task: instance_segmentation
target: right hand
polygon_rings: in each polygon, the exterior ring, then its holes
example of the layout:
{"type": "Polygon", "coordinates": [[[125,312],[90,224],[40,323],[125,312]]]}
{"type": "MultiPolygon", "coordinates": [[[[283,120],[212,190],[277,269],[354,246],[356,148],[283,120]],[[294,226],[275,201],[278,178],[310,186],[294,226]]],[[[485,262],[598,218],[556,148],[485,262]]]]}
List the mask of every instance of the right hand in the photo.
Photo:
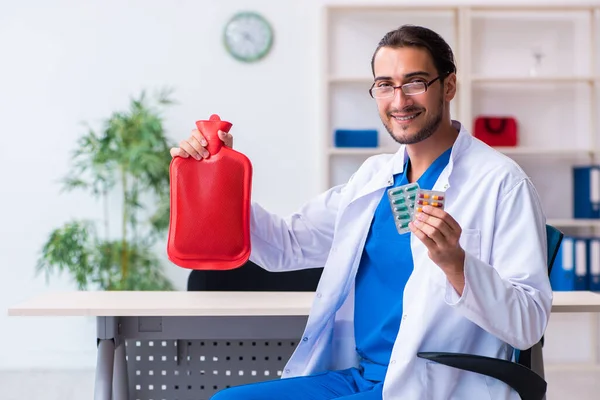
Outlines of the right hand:
{"type": "MultiPolygon", "coordinates": [[[[206,148],[208,144],[205,138],[199,130],[195,129],[191,131],[191,136],[187,139],[183,140],[179,143],[179,147],[174,147],[170,149],[171,158],[180,157],[187,158],[191,156],[198,160],[211,156],[206,148]]],[[[233,146],[233,136],[229,133],[219,130],[218,132],[218,136],[223,142],[225,146],[232,148],[233,146]]]]}

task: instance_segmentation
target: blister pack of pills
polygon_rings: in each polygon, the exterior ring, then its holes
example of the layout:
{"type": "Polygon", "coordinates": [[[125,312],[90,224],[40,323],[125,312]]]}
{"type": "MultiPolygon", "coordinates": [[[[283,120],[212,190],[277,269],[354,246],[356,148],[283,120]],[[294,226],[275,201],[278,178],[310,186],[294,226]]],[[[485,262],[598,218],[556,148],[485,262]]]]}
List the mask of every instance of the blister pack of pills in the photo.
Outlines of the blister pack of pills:
{"type": "Polygon", "coordinates": [[[443,209],[445,201],[445,194],[444,192],[419,189],[417,196],[415,208],[416,212],[421,212],[423,206],[430,205],[430,206],[443,209]]]}
{"type": "Polygon", "coordinates": [[[445,192],[427,190],[421,189],[417,183],[413,183],[388,189],[387,193],[394,218],[395,225],[399,234],[410,232],[409,223],[415,219],[415,214],[422,211],[422,207],[428,205],[444,209],[445,197],[445,192]]]}
{"type": "Polygon", "coordinates": [[[387,193],[390,203],[396,227],[399,233],[402,234],[410,231],[408,224],[414,219],[415,203],[416,203],[419,190],[419,185],[415,183],[405,185],[388,189],[387,193]]]}

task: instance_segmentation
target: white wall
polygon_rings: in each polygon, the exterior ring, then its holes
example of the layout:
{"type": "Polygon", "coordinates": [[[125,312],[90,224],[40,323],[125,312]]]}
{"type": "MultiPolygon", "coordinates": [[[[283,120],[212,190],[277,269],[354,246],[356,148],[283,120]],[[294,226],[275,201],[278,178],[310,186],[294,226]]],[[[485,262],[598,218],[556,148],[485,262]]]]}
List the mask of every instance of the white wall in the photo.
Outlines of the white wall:
{"type": "MultiPolygon", "coordinates": [[[[8,318],[5,311],[9,306],[42,292],[75,288],[68,277],[53,278],[48,285],[42,277],[34,277],[34,267],[40,249],[50,230],[72,218],[101,216],[101,207],[83,193],[60,194],[58,180],[67,173],[70,154],[77,138],[84,132],[79,122],[86,121],[95,124],[113,111],[127,106],[129,97],[137,95],[142,88],[154,89],[166,85],[176,88],[175,97],[180,103],[167,113],[166,125],[172,139],[177,141],[187,136],[197,120],[216,112],[234,123],[235,148],[250,157],[254,166],[253,198],[274,212],[289,213],[321,189],[319,120],[320,64],[320,9],[325,0],[282,1],[137,0],[119,1],[33,0],[20,2],[5,0],[0,3],[0,114],[2,142],[0,146],[0,316],[0,369],[19,369],[53,367],[78,368],[95,366],[94,320],[79,318],[8,318]],[[221,39],[223,24],[235,12],[243,9],[260,11],[271,21],[276,32],[274,49],[267,59],[255,65],[245,65],[235,61],[224,52],[221,39]]],[[[187,271],[167,263],[168,272],[180,289],[184,289],[187,271]]],[[[529,3],[576,3],[538,0],[529,3]]],[[[404,1],[387,1],[396,4],[414,2],[404,1]]],[[[501,3],[521,3],[516,0],[501,3]]]]}

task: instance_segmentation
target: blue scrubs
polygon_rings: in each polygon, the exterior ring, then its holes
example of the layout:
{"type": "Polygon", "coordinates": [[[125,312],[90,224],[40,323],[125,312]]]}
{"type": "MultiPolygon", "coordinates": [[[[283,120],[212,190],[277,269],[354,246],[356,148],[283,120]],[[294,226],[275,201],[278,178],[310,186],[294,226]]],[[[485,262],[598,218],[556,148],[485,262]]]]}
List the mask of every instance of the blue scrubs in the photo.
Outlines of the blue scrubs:
{"type": "Polygon", "coordinates": [[[357,368],[352,368],[347,370],[333,371],[302,377],[288,378],[232,387],[216,393],[210,400],[334,400],[382,400],[383,382],[377,383],[364,379],[357,368]]]}
{"type": "MultiPolygon", "coordinates": [[[[373,218],[356,279],[355,305],[355,330],[357,350],[361,358],[360,368],[354,368],[338,371],[332,371],[301,377],[282,379],[237,386],[220,391],[213,396],[212,400],[381,400],[384,379],[392,348],[399,328],[402,311],[402,296],[405,285],[413,269],[412,253],[410,247],[410,234],[399,235],[396,230],[386,193],[377,208],[373,218]]],[[[423,189],[431,189],[448,162],[450,153],[450,148],[434,162],[417,182],[423,189]]],[[[404,173],[394,176],[394,187],[408,183],[404,173]]]]}
{"type": "MultiPolygon", "coordinates": [[[[363,375],[366,379],[380,382],[384,380],[392,349],[399,329],[403,307],[403,294],[404,288],[413,270],[413,260],[410,245],[411,233],[399,235],[395,226],[388,198],[384,195],[375,212],[363,252],[356,279],[355,304],[355,337],[363,375]]],[[[417,182],[422,189],[431,190],[449,160],[451,149],[448,149],[434,161],[417,182]]],[[[406,174],[407,169],[405,164],[404,172],[394,176],[394,187],[409,184],[406,174]]]]}

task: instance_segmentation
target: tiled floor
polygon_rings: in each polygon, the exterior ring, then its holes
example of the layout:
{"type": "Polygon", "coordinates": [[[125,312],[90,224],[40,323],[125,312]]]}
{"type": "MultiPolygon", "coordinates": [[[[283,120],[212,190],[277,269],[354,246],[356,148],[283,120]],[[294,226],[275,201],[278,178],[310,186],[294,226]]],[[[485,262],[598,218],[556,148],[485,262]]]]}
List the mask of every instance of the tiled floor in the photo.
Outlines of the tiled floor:
{"type": "MultiPolygon", "coordinates": [[[[94,376],[93,371],[71,372],[59,372],[55,371],[43,372],[0,372],[0,399],[6,400],[93,400],[93,394],[94,376]]],[[[553,369],[547,372],[547,379],[549,386],[547,400],[565,400],[569,399],[586,400],[598,400],[600,391],[600,371],[558,371],[553,369]]]]}

